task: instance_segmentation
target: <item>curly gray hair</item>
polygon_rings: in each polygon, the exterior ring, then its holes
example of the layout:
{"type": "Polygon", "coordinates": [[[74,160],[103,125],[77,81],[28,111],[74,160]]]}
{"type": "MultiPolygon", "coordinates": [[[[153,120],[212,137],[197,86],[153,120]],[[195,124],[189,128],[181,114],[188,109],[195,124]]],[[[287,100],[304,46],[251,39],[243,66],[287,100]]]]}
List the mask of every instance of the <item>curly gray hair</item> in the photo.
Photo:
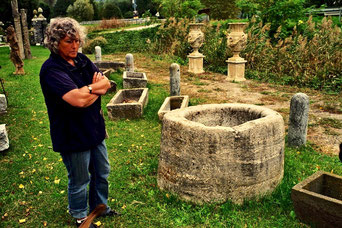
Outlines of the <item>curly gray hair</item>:
{"type": "Polygon", "coordinates": [[[66,37],[67,36],[69,36],[76,39],[78,34],[80,41],[80,45],[81,47],[84,42],[84,40],[86,36],[84,29],[77,21],[69,17],[60,17],[52,19],[51,19],[50,23],[45,32],[44,44],[50,51],[55,53],[58,54],[59,52],[59,46],[60,40],[66,37]]]}

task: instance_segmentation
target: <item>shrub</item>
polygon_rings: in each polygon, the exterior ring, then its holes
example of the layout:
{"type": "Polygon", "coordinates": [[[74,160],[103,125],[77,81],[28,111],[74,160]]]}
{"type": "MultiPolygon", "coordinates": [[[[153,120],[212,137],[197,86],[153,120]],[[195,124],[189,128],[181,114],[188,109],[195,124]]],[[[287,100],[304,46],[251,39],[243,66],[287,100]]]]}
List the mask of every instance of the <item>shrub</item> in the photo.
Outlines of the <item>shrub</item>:
{"type": "Polygon", "coordinates": [[[101,36],[99,36],[91,40],[89,40],[84,44],[83,49],[82,48],[83,53],[89,54],[94,53],[95,46],[100,46],[102,48],[109,43],[107,41],[104,37],[101,36]]]}
{"type": "Polygon", "coordinates": [[[76,0],[73,5],[70,5],[67,9],[68,16],[75,18],[78,21],[83,21],[92,20],[93,18],[94,12],[93,5],[90,4],[89,0],[76,0]]]}
{"type": "Polygon", "coordinates": [[[184,59],[186,59],[187,54],[191,52],[191,48],[187,41],[187,37],[189,32],[189,19],[183,19],[169,18],[164,23],[163,21],[156,34],[156,37],[152,46],[152,50],[156,53],[162,53],[179,56],[184,59]]]}
{"type": "Polygon", "coordinates": [[[105,19],[118,18],[123,18],[122,13],[119,7],[113,2],[106,2],[104,6],[103,15],[103,16],[105,19]]]}

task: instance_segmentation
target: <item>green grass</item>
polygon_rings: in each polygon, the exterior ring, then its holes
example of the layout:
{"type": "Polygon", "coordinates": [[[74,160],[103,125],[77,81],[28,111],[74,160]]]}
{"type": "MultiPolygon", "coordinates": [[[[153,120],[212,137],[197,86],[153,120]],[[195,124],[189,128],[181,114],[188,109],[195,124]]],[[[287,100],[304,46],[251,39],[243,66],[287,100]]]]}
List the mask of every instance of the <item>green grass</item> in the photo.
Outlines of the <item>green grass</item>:
{"type": "MultiPolygon", "coordinates": [[[[260,199],[250,200],[239,206],[228,202],[221,204],[194,205],[180,200],[173,194],[158,190],[156,178],[160,141],[161,124],[158,120],[157,111],[168,94],[160,84],[149,84],[149,101],[142,118],[137,120],[130,120],[110,121],[107,117],[105,106],[114,94],[108,94],[103,97],[102,104],[106,119],[106,125],[110,138],[106,140],[111,167],[111,172],[109,177],[110,193],[109,204],[114,209],[120,211],[123,215],[117,218],[103,218],[99,220],[106,227],[173,227],[177,226],[200,227],[304,227],[295,217],[290,196],[292,186],[319,170],[331,171],[342,176],[342,167],[337,157],[322,155],[313,150],[310,145],[297,149],[285,148],[285,168],[283,181],[273,193],[260,199]]],[[[9,49],[1,46],[0,51],[1,78],[5,79],[5,86],[9,101],[8,112],[0,116],[1,123],[6,123],[10,141],[10,147],[8,151],[0,153],[0,212],[1,218],[0,227],[43,227],[44,223],[51,227],[73,227],[73,221],[67,213],[67,180],[66,171],[58,153],[52,152],[49,131],[49,125],[44,100],[39,83],[39,71],[42,64],[50,52],[41,47],[32,47],[34,59],[25,61],[25,70],[27,74],[23,76],[12,75],[15,66],[9,61],[9,49]],[[22,225],[18,224],[20,219],[26,219],[22,225]]],[[[122,81],[122,71],[111,75],[121,89],[122,81]]],[[[203,100],[198,98],[190,100],[191,105],[195,105],[203,100]]]]}

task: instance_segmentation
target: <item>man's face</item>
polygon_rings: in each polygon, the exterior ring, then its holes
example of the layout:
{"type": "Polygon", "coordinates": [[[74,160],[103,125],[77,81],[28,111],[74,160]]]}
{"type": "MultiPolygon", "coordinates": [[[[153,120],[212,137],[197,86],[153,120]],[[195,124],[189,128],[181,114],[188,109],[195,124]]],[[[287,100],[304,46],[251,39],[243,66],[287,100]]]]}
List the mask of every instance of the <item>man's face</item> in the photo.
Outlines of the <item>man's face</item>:
{"type": "Polygon", "coordinates": [[[67,60],[67,61],[71,59],[76,58],[77,54],[80,44],[79,36],[78,34],[76,38],[72,38],[69,36],[67,36],[60,40],[59,47],[59,53],[61,56],[62,57],[67,60]]]}

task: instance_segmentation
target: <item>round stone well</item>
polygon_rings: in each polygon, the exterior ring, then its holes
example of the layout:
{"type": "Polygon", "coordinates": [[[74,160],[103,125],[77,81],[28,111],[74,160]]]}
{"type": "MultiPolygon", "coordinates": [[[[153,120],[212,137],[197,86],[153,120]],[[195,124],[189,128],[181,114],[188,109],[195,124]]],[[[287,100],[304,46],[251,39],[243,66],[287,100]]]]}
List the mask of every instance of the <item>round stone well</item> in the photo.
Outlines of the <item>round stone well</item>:
{"type": "Polygon", "coordinates": [[[214,203],[220,203],[228,200],[240,204],[243,200],[261,196],[272,191],[280,182],[283,176],[284,162],[284,121],[280,114],[268,108],[246,104],[208,104],[180,109],[169,112],[164,117],[163,122],[158,172],[158,186],[162,189],[175,193],[184,199],[197,203],[209,202],[214,203]]]}

